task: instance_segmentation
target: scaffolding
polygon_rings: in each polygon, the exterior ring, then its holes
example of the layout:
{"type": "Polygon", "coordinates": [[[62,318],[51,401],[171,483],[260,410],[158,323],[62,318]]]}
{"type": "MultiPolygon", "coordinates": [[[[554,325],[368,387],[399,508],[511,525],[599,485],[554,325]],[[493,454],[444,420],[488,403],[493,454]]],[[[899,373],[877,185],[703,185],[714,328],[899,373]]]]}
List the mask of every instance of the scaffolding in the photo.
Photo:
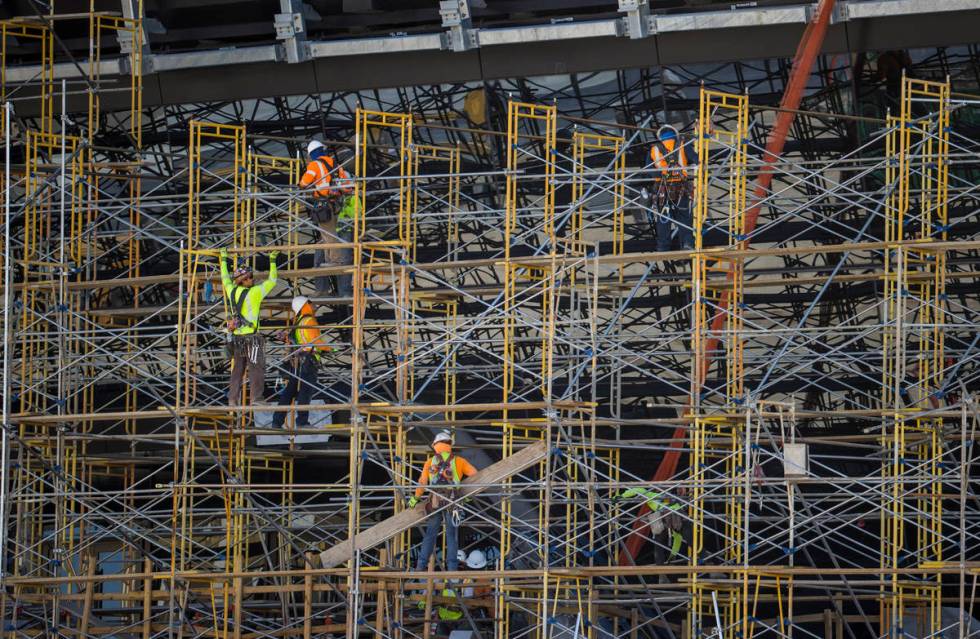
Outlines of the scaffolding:
{"type": "MultiPolygon", "coordinates": [[[[38,128],[13,131],[12,106],[5,104],[4,380],[1,636],[210,637],[436,637],[458,628],[483,637],[642,637],[969,636],[978,570],[974,462],[977,311],[974,227],[978,142],[957,121],[977,99],[954,91],[951,80],[903,79],[899,107],[849,149],[818,160],[788,152],[773,160],[761,142],[775,112],[754,107],[751,94],[701,86],[691,128],[694,250],[647,251],[661,209],[644,194],[662,175],[649,158],[652,118],[631,125],[571,115],[544,101],[510,100],[501,131],[432,124],[426,113],[363,104],[350,114],[348,166],[358,213],[349,232],[326,233],[310,218],[311,194],[297,186],[304,164],[284,143],[255,134],[240,113],[186,119],[186,145],[162,173],[147,170],[142,99],[142,21],[92,13],[88,116],[55,126],[52,78],[39,81],[38,128]],[[459,549],[489,556],[485,569],[449,571],[444,533],[429,571],[417,572],[420,527],[431,516],[407,507],[434,432],[451,430],[459,453],[482,471],[451,506],[461,520],[459,549]],[[224,319],[230,311],[216,268],[222,248],[264,276],[277,249],[280,283],[261,308],[267,360],[266,383],[228,401],[224,319]],[[331,346],[318,371],[319,396],[304,407],[265,404],[289,372],[289,347],[273,336],[292,325],[291,296],[312,297],[319,326],[331,346]],[[103,31],[124,35],[117,55],[130,57],[130,109],[107,118],[99,99],[103,31]],[[313,281],[351,274],[352,297],[317,296],[313,281]],[[666,538],[656,499],[670,502],[683,542],[678,553],[666,538]],[[318,252],[350,249],[350,265],[322,265],[318,252]],[[106,146],[106,127],[128,135],[128,148],[106,146]],[[302,407],[322,416],[300,429],[291,414],[302,407]],[[654,491],[657,499],[623,498],[630,488],[654,491]],[[764,173],[773,180],[761,195],[748,187],[764,173]],[[288,411],[284,429],[270,427],[270,414],[288,411]],[[485,154],[495,165],[473,168],[485,154]]],[[[46,28],[29,26],[42,38],[46,67],[54,64],[46,28]]],[[[4,36],[26,37],[26,25],[4,25],[4,36]]]]}

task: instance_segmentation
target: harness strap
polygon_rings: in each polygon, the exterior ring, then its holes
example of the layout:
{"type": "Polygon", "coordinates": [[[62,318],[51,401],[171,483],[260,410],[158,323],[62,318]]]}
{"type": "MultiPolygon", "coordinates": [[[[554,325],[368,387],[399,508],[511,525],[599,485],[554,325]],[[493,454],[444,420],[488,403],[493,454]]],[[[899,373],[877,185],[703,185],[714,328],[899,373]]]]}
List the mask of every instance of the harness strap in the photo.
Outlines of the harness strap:
{"type": "Polygon", "coordinates": [[[230,297],[231,297],[233,313],[235,317],[249,327],[254,327],[254,324],[245,317],[243,311],[244,304],[250,289],[250,288],[238,285],[232,290],[230,297]],[[240,290],[241,292],[236,301],[233,295],[240,290]]]}

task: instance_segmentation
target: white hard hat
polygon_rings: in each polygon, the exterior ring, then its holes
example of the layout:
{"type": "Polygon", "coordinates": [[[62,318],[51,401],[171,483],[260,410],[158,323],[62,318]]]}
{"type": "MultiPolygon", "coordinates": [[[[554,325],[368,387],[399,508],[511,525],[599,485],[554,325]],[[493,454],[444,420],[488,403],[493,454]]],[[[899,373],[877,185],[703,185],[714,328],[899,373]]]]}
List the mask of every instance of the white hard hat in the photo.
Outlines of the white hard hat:
{"type": "Polygon", "coordinates": [[[483,569],[487,564],[487,560],[483,551],[478,549],[472,551],[466,559],[466,564],[469,569],[483,569]]]}
{"type": "Polygon", "coordinates": [[[442,442],[452,443],[452,436],[448,430],[443,430],[438,433],[433,440],[433,444],[437,443],[442,442]]]}
{"type": "Polygon", "coordinates": [[[313,151],[324,146],[320,141],[314,139],[309,142],[307,148],[307,154],[312,154],[313,151]]]}
{"type": "Polygon", "coordinates": [[[466,562],[467,560],[466,552],[463,550],[458,550],[457,553],[457,557],[458,561],[462,562],[466,562]]]}
{"type": "Polygon", "coordinates": [[[291,305],[293,312],[298,315],[302,309],[309,301],[308,297],[302,296],[297,296],[293,298],[291,305]]]}

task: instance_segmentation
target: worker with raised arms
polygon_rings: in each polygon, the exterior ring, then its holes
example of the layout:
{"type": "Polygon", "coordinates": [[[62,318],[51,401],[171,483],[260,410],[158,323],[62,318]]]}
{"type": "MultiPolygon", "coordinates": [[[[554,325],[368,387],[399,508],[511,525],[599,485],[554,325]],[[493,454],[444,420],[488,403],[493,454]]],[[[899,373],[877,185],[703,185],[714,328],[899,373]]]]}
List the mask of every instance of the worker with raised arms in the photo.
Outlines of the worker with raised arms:
{"type": "Polygon", "coordinates": [[[255,285],[252,269],[244,258],[240,261],[232,276],[228,273],[228,251],[221,248],[219,259],[222,286],[230,308],[230,316],[227,321],[227,330],[231,337],[227,353],[232,360],[228,399],[229,405],[236,405],[241,397],[243,378],[248,373],[251,403],[262,403],[264,399],[265,361],[265,348],[263,338],[259,332],[261,304],[277,283],[277,270],[276,259],[279,251],[272,251],[269,255],[269,277],[259,285],[255,285]]]}

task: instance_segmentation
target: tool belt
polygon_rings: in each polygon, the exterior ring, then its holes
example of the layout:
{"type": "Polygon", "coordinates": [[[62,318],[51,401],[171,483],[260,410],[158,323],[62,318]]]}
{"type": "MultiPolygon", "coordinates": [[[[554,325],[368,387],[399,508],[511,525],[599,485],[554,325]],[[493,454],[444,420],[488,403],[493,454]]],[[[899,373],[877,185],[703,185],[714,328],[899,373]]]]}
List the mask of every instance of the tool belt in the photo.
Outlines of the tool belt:
{"type": "Polygon", "coordinates": [[[316,365],[320,364],[321,360],[318,353],[314,350],[307,350],[296,348],[290,353],[286,360],[296,367],[301,367],[306,360],[308,359],[316,365]]]}
{"type": "Polygon", "coordinates": [[[693,197],[693,181],[689,179],[681,179],[679,180],[662,180],[657,191],[658,205],[661,207],[668,205],[677,205],[684,196],[693,197]]]}
{"type": "Polygon", "coordinates": [[[258,355],[259,351],[263,346],[263,338],[258,334],[251,334],[242,336],[236,335],[231,336],[230,340],[226,342],[226,355],[231,359],[243,358],[254,364],[258,363],[258,355]]]}
{"type": "Polygon", "coordinates": [[[424,505],[425,514],[430,514],[447,504],[451,503],[459,499],[459,487],[454,487],[446,486],[437,488],[429,487],[430,495],[424,505]]]}
{"type": "Polygon", "coordinates": [[[311,216],[314,222],[319,225],[323,225],[331,221],[343,202],[343,195],[332,195],[325,197],[317,197],[314,201],[311,211],[311,216]]]}

